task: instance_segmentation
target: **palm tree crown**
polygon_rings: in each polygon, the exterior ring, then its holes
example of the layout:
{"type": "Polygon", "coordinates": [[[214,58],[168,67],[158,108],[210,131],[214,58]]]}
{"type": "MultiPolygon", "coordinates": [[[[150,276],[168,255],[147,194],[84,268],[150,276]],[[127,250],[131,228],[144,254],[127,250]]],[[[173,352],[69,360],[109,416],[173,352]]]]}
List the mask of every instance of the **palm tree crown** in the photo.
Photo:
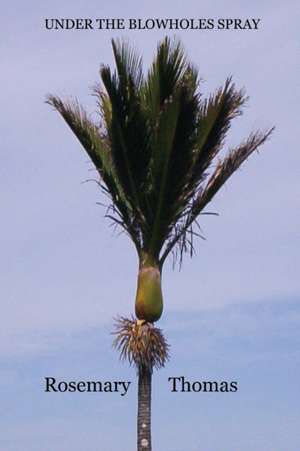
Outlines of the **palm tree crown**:
{"type": "MultiPolygon", "coordinates": [[[[48,101],[63,117],[83,146],[99,173],[101,186],[111,199],[110,211],[107,215],[123,228],[133,241],[140,259],[140,268],[155,268],[160,274],[163,263],[171,251],[177,251],[181,261],[184,251],[193,252],[193,237],[196,233],[197,218],[221,187],[254,150],[266,141],[273,129],[263,133],[259,131],[252,134],[238,146],[230,150],[222,160],[217,159],[232,120],[241,114],[246,98],[243,90],[237,90],[230,77],[213,95],[205,99],[199,94],[199,80],[197,70],[189,63],[179,42],[165,38],[158,46],[156,55],[147,75],[143,74],[141,58],[125,43],[113,40],[112,44],[116,67],[114,71],[104,64],[100,70],[102,84],[93,88],[101,114],[101,124],[94,124],[80,105],[64,102],[56,96],[49,96],[48,101]]],[[[151,282],[156,276],[153,272],[151,281],[145,273],[139,279],[139,285],[156,299],[161,298],[160,285],[151,282]]],[[[162,300],[152,318],[145,316],[145,305],[136,310],[138,317],[150,320],[157,320],[162,310],[162,300]]]]}

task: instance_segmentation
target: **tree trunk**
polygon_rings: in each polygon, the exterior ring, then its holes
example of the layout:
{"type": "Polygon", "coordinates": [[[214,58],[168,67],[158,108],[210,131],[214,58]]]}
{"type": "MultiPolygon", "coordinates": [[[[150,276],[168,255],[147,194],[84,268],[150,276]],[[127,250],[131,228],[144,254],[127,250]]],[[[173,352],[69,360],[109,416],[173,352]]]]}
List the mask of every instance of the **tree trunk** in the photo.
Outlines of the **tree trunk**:
{"type": "Polygon", "coordinates": [[[152,447],[151,446],[151,388],[152,372],[147,369],[141,369],[140,367],[138,377],[138,405],[137,428],[137,451],[151,451],[152,447]]]}

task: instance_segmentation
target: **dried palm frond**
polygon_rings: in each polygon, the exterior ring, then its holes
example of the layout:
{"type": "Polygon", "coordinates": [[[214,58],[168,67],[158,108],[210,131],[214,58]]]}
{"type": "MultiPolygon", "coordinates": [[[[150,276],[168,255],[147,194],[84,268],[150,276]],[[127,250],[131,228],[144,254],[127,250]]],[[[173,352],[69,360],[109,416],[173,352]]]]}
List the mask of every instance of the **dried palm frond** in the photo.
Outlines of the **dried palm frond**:
{"type": "Polygon", "coordinates": [[[113,343],[114,347],[120,352],[120,358],[123,360],[128,360],[130,365],[135,365],[139,371],[146,370],[152,372],[153,368],[158,369],[164,366],[168,358],[169,346],[160,328],[157,328],[151,323],[143,321],[121,317],[115,321],[115,329],[113,333],[116,337],[113,343]]]}

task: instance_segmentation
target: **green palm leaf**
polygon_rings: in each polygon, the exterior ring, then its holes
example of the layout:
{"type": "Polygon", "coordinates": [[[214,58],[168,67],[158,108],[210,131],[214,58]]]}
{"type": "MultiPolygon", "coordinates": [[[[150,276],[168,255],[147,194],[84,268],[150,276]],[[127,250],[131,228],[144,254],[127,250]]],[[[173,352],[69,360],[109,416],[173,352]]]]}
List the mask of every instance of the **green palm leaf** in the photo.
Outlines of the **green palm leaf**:
{"type": "Polygon", "coordinates": [[[77,104],[64,103],[59,97],[50,96],[47,101],[58,110],[78,138],[99,172],[103,189],[111,196],[112,218],[125,229],[135,244],[140,257],[148,255],[162,266],[167,256],[177,248],[181,257],[186,251],[193,254],[193,236],[198,235],[193,228],[199,215],[226,181],[255,150],[266,141],[272,131],[254,133],[244,142],[228,153],[223,160],[216,162],[233,119],[242,114],[242,109],[247,99],[243,90],[237,90],[231,78],[227,79],[224,85],[205,100],[200,96],[197,70],[188,62],[184,51],[179,41],[165,38],[158,46],[156,55],[148,73],[144,77],[141,58],[124,42],[112,41],[116,69],[112,71],[107,65],[100,68],[102,84],[93,88],[102,119],[102,129],[91,122],[82,108],[77,104]]]}
{"type": "Polygon", "coordinates": [[[112,202],[111,208],[115,214],[114,220],[125,229],[132,239],[138,251],[140,250],[139,236],[134,228],[133,221],[133,212],[131,206],[126,197],[116,173],[108,139],[93,122],[89,120],[85,111],[78,103],[63,102],[59,97],[53,96],[48,96],[47,103],[54,107],[61,115],[65,120],[82,145],[97,169],[101,178],[105,185],[101,184],[102,188],[110,195],[112,202]]]}

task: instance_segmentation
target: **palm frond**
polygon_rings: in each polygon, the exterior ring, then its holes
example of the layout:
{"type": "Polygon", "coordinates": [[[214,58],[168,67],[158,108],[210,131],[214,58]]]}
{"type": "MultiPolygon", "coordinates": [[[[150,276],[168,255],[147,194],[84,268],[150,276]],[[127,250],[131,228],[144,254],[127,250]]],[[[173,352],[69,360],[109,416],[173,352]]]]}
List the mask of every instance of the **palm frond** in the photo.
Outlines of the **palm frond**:
{"type": "Polygon", "coordinates": [[[109,148],[104,135],[101,136],[98,128],[93,122],[89,120],[87,114],[78,102],[64,102],[58,97],[49,95],[47,98],[47,103],[54,107],[61,115],[69,126],[84,148],[93,162],[100,174],[105,177],[105,174],[112,171],[112,166],[109,148]]]}
{"type": "Polygon", "coordinates": [[[193,160],[193,150],[196,139],[196,126],[198,106],[198,97],[195,92],[195,86],[191,86],[182,82],[178,87],[173,98],[166,102],[166,106],[161,113],[157,128],[156,139],[153,143],[152,178],[153,191],[152,196],[152,204],[155,217],[152,232],[151,250],[157,253],[161,250],[162,246],[170,231],[182,214],[189,198],[188,184],[190,171],[192,170],[193,160]]]}
{"type": "Polygon", "coordinates": [[[197,143],[195,153],[195,159],[194,170],[192,176],[191,181],[192,185],[200,179],[223,146],[224,140],[233,119],[242,114],[241,107],[246,103],[247,99],[243,90],[236,90],[235,86],[231,78],[228,78],[223,87],[218,89],[217,92],[201,102],[197,129],[197,143]]]}
{"type": "Polygon", "coordinates": [[[119,79],[120,87],[124,96],[126,96],[126,92],[130,84],[138,90],[143,80],[142,59],[133,48],[132,48],[126,42],[112,39],[112,44],[113,52],[115,60],[119,79]]]}
{"type": "Polygon", "coordinates": [[[186,60],[183,48],[180,42],[176,40],[171,41],[167,36],[163,41],[158,44],[156,56],[150,69],[143,87],[144,106],[148,113],[150,119],[154,124],[158,117],[161,108],[165,101],[173,95],[178,83],[187,67],[186,60]]]}
{"type": "Polygon", "coordinates": [[[111,148],[111,152],[117,174],[123,189],[141,223],[146,221],[143,215],[144,206],[142,193],[144,188],[148,166],[146,162],[150,160],[149,141],[149,134],[139,95],[139,88],[142,80],[141,63],[137,56],[124,45],[120,45],[113,41],[113,48],[117,67],[117,71],[112,74],[109,67],[103,66],[100,72],[102,80],[107,92],[108,98],[100,90],[96,91],[102,103],[111,148]]]}
{"type": "Polygon", "coordinates": [[[244,142],[237,147],[230,150],[227,156],[219,163],[203,188],[201,187],[196,198],[194,199],[182,225],[176,231],[167,245],[161,258],[162,264],[177,243],[179,245],[180,257],[181,262],[183,253],[188,249],[193,253],[193,245],[189,241],[188,235],[196,235],[193,231],[192,226],[198,216],[219,190],[231,176],[253,152],[259,148],[270,136],[274,129],[273,127],[266,132],[259,131],[251,134],[244,142]]]}
{"type": "Polygon", "coordinates": [[[156,57],[149,72],[141,93],[143,108],[147,117],[150,130],[149,140],[151,148],[151,155],[147,183],[148,187],[146,200],[149,210],[152,214],[148,214],[148,233],[144,237],[144,245],[157,257],[173,223],[180,217],[181,208],[184,203],[186,182],[193,160],[193,147],[195,139],[199,97],[196,92],[198,85],[198,74],[195,68],[187,64],[182,45],[177,41],[166,38],[159,44],[156,57]]]}
{"type": "Polygon", "coordinates": [[[123,227],[132,239],[138,250],[141,248],[138,231],[134,228],[134,214],[121,185],[115,170],[114,164],[112,159],[110,146],[107,138],[93,122],[89,120],[85,110],[80,106],[78,102],[63,102],[58,96],[47,96],[47,103],[54,107],[61,115],[69,126],[82,145],[92,161],[105,185],[100,183],[101,188],[111,197],[114,214],[115,222],[123,227]]]}
{"type": "Polygon", "coordinates": [[[235,148],[230,150],[228,154],[223,161],[219,163],[215,170],[209,179],[206,186],[195,201],[192,208],[192,217],[196,217],[209,202],[222,186],[250,155],[262,145],[270,136],[274,129],[274,127],[266,132],[262,132],[260,131],[252,133],[247,139],[247,140],[235,148]]]}

